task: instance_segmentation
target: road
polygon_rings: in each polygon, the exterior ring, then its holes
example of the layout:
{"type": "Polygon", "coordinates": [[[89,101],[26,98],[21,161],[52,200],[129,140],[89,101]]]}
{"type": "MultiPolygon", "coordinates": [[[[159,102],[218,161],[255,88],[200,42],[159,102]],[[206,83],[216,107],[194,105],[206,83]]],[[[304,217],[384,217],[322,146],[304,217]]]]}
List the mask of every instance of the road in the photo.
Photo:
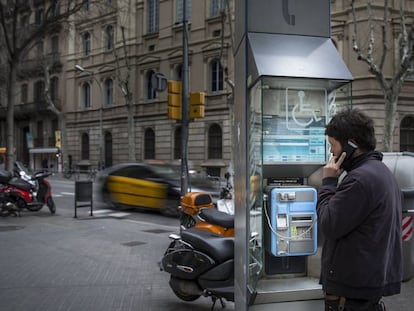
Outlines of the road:
{"type": "MultiPolygon", "coordinates": [[[[20,229],[15,231],[0,230],[0,266],[0,310],[5,311],[62,310],[91,311],[174,310],[180,311],[195,310],[206,311],[211,309],[210,300],[203,297],[192,303],[184,302],[175,297],[168,285],[168,275],[157,268],[157,264],[168,243],[168,234],[178,231],[178,220],[152,212],[124,210],[118,211],[107,209],[105,205],[95,201],[94,217],[89,217],[88,208],[78,209],[78,220],[74,220],[74,181],[51,178],[53,193],[57,207],[56,216],[51,216],[46,208],[36,213],[25,212],[21,218],[0,218],[0,229],[15,228],[20,229]]],[[[385,299],[388,310],[411,311],[414,300],[414,278],[408,282],[403,283],[402,294],[385,299]]],[[[234,303],[227,303],[226,311],[234,311],[234,303]]],[[[214,310],[222,310],[218,307],[214,310]]]]}

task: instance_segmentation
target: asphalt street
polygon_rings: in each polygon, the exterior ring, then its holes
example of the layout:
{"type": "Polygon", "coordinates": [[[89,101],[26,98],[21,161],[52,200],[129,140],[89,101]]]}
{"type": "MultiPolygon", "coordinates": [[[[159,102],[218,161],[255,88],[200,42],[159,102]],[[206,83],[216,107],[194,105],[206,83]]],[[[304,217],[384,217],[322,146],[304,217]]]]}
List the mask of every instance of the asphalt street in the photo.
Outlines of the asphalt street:
{"type": "MultiPolygon", "coordinates": [[[[178,221],[158,214],[129,211],[116,211],[108,209],[96,202],[93,217],[89,216],[89,208],[78,209],[78,218],[74,218],[74,182],[51,177],[52,186],[57,208],[56,215],[51,215],[46,207],[38,212],[23,212],[22,217],[0,217],[0,311],[71,311],[111,311],[200,310],[211,310],[211,299],[202,297],[193,302],[185,302],[178,299],[170,289],[168,283],[169,275],[159,270],[158,263],[169,242],[168,234],[178,232],[178,221]]],[[[411,311],[414,300],[414,279],[404,283],[401,295],[385,298],[388,310],[411,311]]],[[[228,302],[225,310],[235,310],[234,303],[228,302]]],[[[267,310],[278,310],[273,306],[268,306],[267,310]]],[[[218,305],[214,310],[222,310],[218,305]]]]}

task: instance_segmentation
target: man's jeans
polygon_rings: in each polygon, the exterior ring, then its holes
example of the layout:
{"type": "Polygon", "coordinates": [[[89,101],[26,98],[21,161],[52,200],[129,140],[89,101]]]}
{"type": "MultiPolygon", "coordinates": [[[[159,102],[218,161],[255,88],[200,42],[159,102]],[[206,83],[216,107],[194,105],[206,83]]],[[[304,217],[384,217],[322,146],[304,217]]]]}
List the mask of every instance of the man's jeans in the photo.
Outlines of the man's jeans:
{"type": "Polygon", "coordinates": [[[341,297],[336,297],[331,295],[327,295],[325,299],[325,311],[386,311],[385,305],[382,301],[376,302],[378,301],[360,300],[352,299],[348,299],[341,297]]]}

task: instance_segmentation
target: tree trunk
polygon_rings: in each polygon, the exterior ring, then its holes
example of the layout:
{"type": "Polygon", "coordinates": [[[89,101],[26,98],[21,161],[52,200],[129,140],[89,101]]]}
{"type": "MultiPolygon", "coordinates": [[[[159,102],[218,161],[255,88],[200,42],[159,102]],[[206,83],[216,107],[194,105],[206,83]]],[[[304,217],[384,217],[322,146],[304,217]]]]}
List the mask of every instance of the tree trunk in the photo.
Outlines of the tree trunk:
{"type": "Polygon", "coordinates": [[[394,95],[394,90],[388,89],[385,94],[384,98],[385,104],[384,129],[384,133],[383,152],[389,152],[393,151],[394,136],[394,132],[396,120],[396,112],[398,100],[398,93],[394,95]]]}

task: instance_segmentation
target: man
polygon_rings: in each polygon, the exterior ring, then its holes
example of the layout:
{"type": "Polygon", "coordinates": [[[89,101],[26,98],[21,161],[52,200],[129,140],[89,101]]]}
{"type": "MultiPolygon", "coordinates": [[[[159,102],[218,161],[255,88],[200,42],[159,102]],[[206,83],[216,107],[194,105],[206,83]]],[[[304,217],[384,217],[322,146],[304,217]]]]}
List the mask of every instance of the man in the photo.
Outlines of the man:
{"type": "Polygon", "coordinates": [[[319,228],[324,238],[320,283],[325,293],[325,310],[343,310],[347,311],[366,310],[386,310],[380,299],[384,296],[399,294],[402,276],[401,202],[402,198],[400,190],[394,176],[382,161],[382,154],[375,150],[376,144],[373,120],[358,110],[346,110],[335,115],[327,125],[325,133],[328,137],[330,151],[333,155],[323,170],[322,185],[319,190],[317,208],[319,228]],[[338,185],[338,178],[345,170],[347,174],[338,185]]]}

